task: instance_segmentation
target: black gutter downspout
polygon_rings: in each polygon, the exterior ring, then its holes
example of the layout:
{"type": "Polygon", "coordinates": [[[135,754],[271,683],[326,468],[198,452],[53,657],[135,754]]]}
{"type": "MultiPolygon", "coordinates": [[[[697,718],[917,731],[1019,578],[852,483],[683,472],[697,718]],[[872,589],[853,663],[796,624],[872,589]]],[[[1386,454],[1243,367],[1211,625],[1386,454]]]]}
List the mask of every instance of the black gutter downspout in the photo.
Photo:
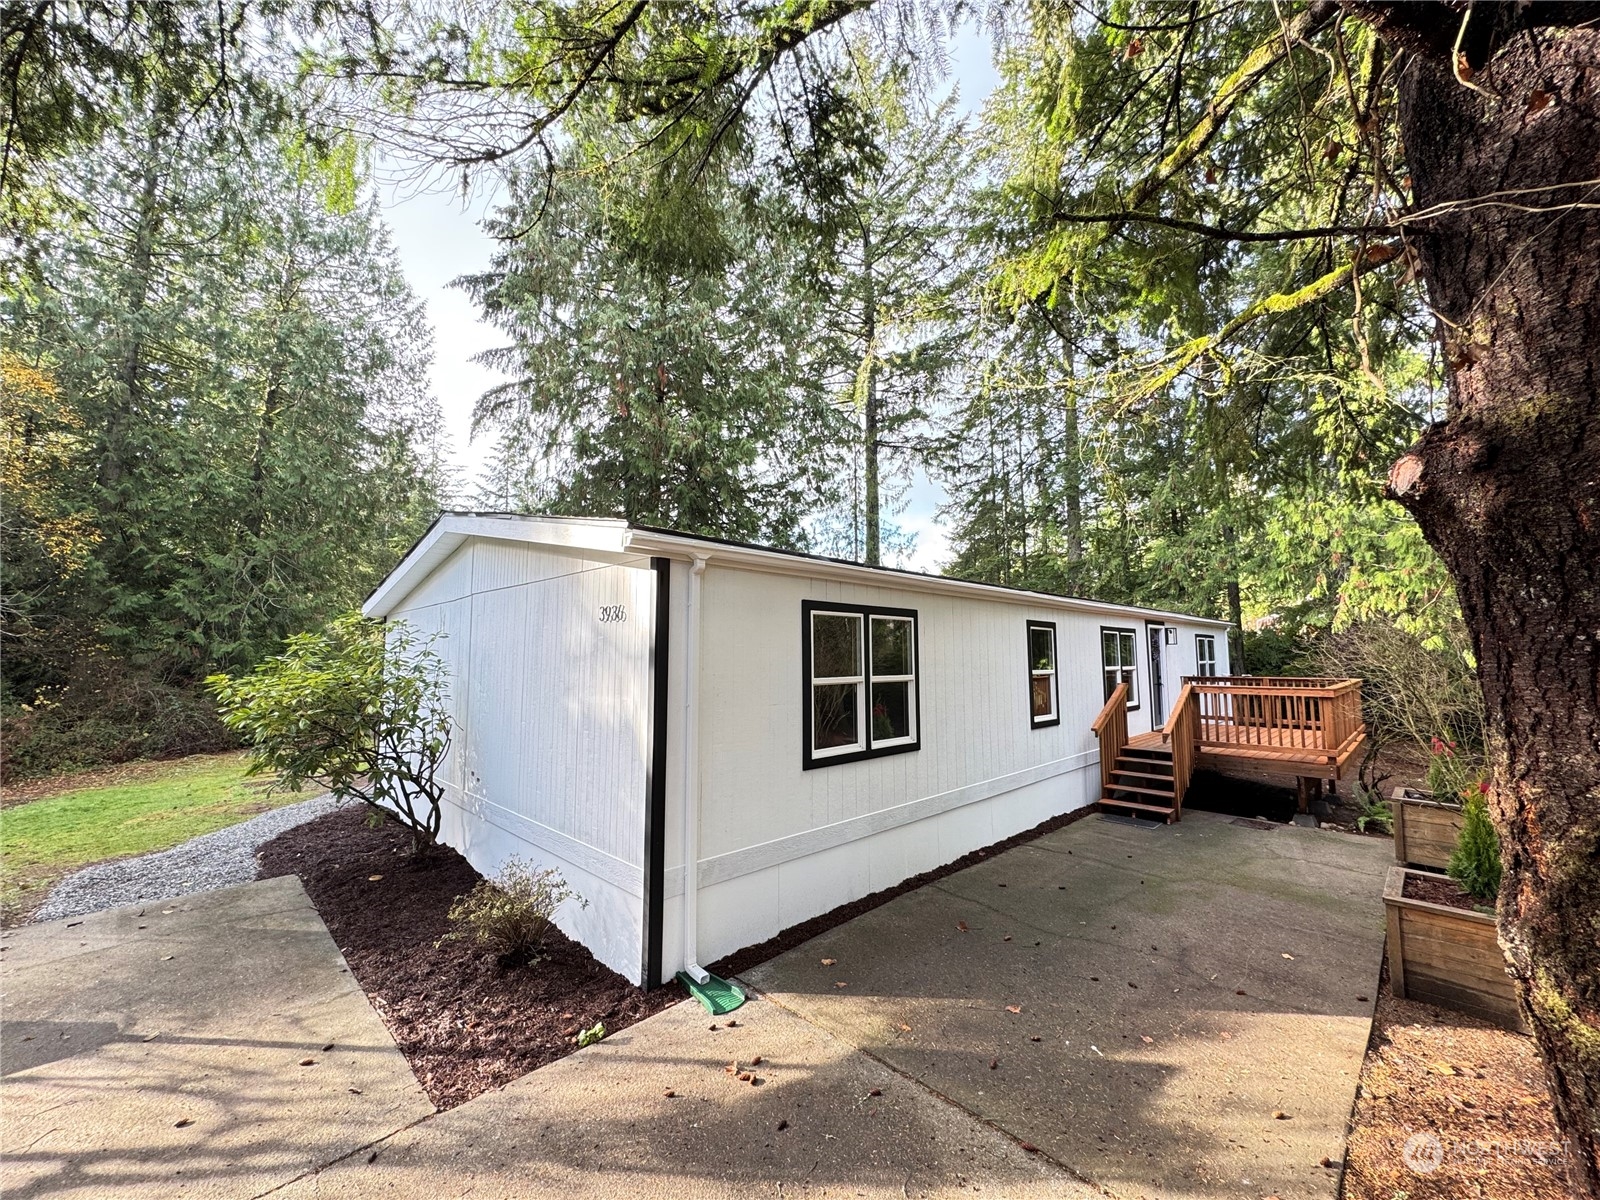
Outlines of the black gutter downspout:
{"type": "Polygon", "coordinates": [[[670,558],[656,556],[650,561],[656,576],[656,598],[650,662],[652,697],[651,757],[646,777],[643,919],[644,939],[642,972],[645,988],[652,989],[662,984],[664,884],[666,825],[667,742],[670,620],[670,558]]]}

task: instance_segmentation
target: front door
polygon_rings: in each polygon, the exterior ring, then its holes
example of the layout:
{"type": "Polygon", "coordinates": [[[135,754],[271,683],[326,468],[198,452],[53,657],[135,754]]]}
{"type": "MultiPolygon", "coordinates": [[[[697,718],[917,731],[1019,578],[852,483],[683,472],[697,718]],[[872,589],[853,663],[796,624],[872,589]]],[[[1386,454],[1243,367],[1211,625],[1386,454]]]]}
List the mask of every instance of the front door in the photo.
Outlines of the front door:
{"type": "Polygon", "coordinates": [[[1164,657],[1165,626],[1157,624],[1147,624],[1147,635],[1149,652],[1148,657],[1152,703],[1151,718],[1152,730],[1159,730],[1164,726],[1167,718],[1167,700],[1165,692],[1164,657]]]}

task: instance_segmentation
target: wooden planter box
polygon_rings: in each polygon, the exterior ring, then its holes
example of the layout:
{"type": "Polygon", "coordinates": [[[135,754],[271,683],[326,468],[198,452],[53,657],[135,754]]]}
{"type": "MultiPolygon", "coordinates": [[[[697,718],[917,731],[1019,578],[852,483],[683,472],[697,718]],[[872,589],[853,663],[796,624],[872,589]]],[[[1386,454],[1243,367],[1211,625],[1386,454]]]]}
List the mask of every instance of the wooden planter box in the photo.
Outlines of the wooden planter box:
{"type": "Polygon", "coordinates": [[[1405,788],[1396,788],[1392,795],[1392,807],[1395,815],[1394,830],[1395,859],[1398,864],[1433,868],[1442,871],[1446,869],[1463,824],[1461,806],[1437,801],[1405,788]]]}
{"type": "Polygon", "coordinates": [[[1413,875],[1436,879],[1434,875],[1397,865],[1389,869],[1384,894],[1387,917],[1388,948],[1391,988],[1397,997],[1426,1002],[1463,1012],[1516,1031],[1527,1032],[1517,1006],[1513,985],[1497,942],[1495,919],[1489,915],[1404,897],[1405,879],[1413,875]]]}

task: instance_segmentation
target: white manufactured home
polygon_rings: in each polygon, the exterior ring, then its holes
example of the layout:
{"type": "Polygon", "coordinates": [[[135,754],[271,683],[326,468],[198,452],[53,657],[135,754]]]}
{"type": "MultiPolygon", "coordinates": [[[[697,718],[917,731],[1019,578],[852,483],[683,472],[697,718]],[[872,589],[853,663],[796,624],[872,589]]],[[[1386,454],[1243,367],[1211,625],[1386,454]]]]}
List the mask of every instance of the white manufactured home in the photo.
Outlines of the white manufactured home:
{"type": "Polygon", "coordinates": [[[1160,729],[1184,676],[1228,674],[1225,622],[953,580],[642,528],[616,520],[444,514],[365,604],[366,615],[445,634],[437,648],[450,667],[455,740],[447,761],[442,837],[488,875],[510,856],[557,867],[589,906],[565,905],[557,923],[611,968],[646,987],[770,937],[784,929],[1099,799],[1101,782],[1092,723],[1118,684],[1128,683],[1128,730],[1160,729]]]}

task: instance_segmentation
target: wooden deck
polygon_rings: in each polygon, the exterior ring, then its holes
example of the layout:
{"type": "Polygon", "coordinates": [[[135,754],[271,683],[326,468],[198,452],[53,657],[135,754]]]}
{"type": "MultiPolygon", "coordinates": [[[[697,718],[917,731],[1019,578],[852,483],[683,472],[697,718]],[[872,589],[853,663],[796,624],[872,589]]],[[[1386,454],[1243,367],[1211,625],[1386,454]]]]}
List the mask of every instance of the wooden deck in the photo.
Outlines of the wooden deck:
{"type": "Polygon", "coordinates": [[[1324,780],[1338,782],[1356,762],[1367,738],[1361,707],[1361,680],[1352,679],[1226,676],[1187,678],[1162,730],[1130,735],[1126,729],[1125,692],[1119,688],[1092,727],[1101,743],[1102,804],[1139,807],[1131,802],[1141,770],[1138,759],[1160,756],[1172,765],[1160,797],[1171,821],[1181,817],[1182,797],[1193,769],[1250,777],[1264,776],[1298,780],[1302,812],[1324,780]]]}

